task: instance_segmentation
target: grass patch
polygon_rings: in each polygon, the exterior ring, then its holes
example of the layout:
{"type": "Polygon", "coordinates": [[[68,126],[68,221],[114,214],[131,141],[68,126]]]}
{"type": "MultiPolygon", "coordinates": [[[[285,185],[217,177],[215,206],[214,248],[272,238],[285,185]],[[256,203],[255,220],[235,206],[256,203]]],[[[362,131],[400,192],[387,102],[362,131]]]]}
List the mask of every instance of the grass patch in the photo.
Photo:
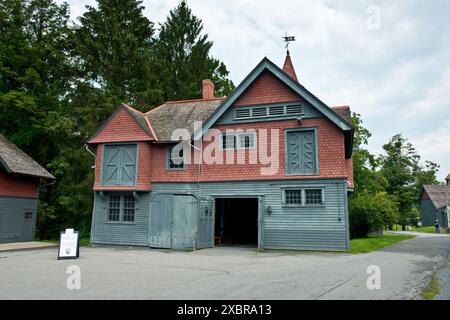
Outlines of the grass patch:
{"type": "Polygon", "coordinates": [[[429,284],[425,290],[424,295],[425,300],[433,300],[434,297],[438,294],[440,289],[436,274],[437,273],[433,273],[431,280],[429,284]]]}
{"type": "MultiPolygon", "coordinates": [[[[82,247],[89,246],[90,240],[89,238],[81,238],[79,239],[80,247],[82,247]]],[[[54,243],[58,244],[59,243],[59,239],[57,240],[52,239],[48,240],[49,239],[45,240],[40,240],[38,241],[50,243],[54,243]]]]}
{"type": "Polygon", "coordinates": [[[350,253],[354,254],[363,253],[368,253],[382,248],[388,246],[392,245],[401,241],[411,239],[415,237],[414,235],[394,234],[385,234],[381,236],[370,236],[366,238],[354,239],[350,240],[350,253]]]}
{"type": "Polygon", "coordinates": [[[422,227],[412,228],[410,231],[426,233],[434,233],[435,231],[435,227],[433,226],[428,226],[426,227],[422,227]]]}

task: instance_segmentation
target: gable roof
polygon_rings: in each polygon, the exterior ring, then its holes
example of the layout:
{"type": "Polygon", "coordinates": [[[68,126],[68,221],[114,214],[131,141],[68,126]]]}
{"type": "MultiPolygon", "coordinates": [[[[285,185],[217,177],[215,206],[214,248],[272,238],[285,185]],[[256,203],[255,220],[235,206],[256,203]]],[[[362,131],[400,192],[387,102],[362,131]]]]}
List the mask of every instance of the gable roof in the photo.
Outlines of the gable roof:
{"type": "Polygon", "coordinates": [[[450,186],[442,185],[423,185],[423,190],[427,193],[436,209],[440,209],[448,205],[450,205],[450,186]]]}
{"type": "Polygon", "coordinates": [[[194,122],[199,121],[203,122],[207,120],[225,98],[207,99],[176,101],[168,102],[146,113],[145,115],[154,128],[157,137],[159,142],[170,142],[172,139],[172,133],[177,129],[187,129],[191,135],[194,133],[194,122]]]}
{"type": "Polygon", "coordinates": [[[31,176],[48,179],[54,179],[56,178],[52,175],[24,152],[10,141],[4,136],[0,134],[0,162],[6,170],[8,174],[17,174],[31,176]]]}
{"type": "Polygon", "coordinates": [[[450,173],[446,178],[445,180],[450,180],[450,173]]]}
{"type": "Polygon", "coordinates": [[[344,119],[337,113],[335,112],[319,99],[315,96],[299,83],[293,79],[285,72],[277,66],[266,57],[261,60],[261,61],[239,85],[233,91],[226,99],[211,115],[204,124],[203,128],[194,133],[194,139],[200,139],[201,132],[205,132],[213,126],[213,125],[224,113],[254,81],[263,71],[268,70],[287,86],[306,100],[337,126],[344,131],[351,131],[352,127],[351,123],[344,119]]]}
{"type": "Polygon", "coordinates": [[[145,114],[123,103],[115,111],[89,139],[87,143],[96,143],[95,139],[103,130],[116,116],[120,111],[125,110],[131,118],[139,127],[143,129],[144,133],[148,136],[148,140],[157,140],[157,136],[155,134],[151,125],[145,116],[145,114]]]}

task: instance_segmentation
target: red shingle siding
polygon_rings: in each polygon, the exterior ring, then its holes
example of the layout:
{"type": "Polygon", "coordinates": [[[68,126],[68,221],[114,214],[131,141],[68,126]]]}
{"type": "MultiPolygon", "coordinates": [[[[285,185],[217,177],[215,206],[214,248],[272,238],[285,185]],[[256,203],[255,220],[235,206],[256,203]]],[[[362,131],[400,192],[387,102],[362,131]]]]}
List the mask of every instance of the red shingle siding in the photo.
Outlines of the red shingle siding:
{"type": "Polygon", "coordinates": [[[147,133],[143,130],[141,126],[135,122],[135,121],[125,109],[122,107],[116,114],[101,130],[89,143],[96,144],[96,143],[113,142],[141,141],[147,141],[151,140],[147,133]]]}
{"type": "Polygon", "coordinates": [[[344,160],[346,161],[347,174],[347,178],[350,183],[351,184],[347,186],[350,188],[354,188],[354,173],[353,160],[352,158],[344,160]]]}
{"type": "Polygon", "coordinates": [[[103,148],[103,144],[99,144],[97,148],[96,167],[95,173],[95,177],[94,190],[96,191],[105,190],[103,191],[112,190],[126,190],[147,191],[151,190],[151,184],[152,178],[151,173],[153,166],[152,158],[151,145],[147,142],[138,142],[138,172],[137,177],[136,186],[102,186],[101,183],[102,154],[103,148]]]}
{"type": "Polygon", "coordinates": [[[37,198],[39,191],[39,178],[16,176],[12,176],[8,174],[2,170],[0,170],[0,196],[20,197],[27,198],[37,198]]]}
{"type": "MultiPolygon", "coordinates": [[[[247,158],[246,164],[203,164],[202,168],[201,181],[228,181],[253,180],[309,179],[312,178],[318,179],[327,178],[347,178],[347,166],[344,153],[344,133],[327,119],[322,118],[320,119],[305,119],[302,128],[312,127],[316,127],[318,132],[318,149],[319,175],[315,176],[285,176],[285,158],[284,129],[291,128],[299,128],[296,120],[279,121],[260,123],[253,123],[242,125],[232,125],[215,127],[223,132],[228,128],[233,129],[239,128],[244,130],[255,129],[259,140],[260,130],[265,129],[267,130],[269,138],[267,149],[270,155],[271,145],[271,129],[277,130],[279,140],[278,161],[278,170],[272,175],[262,175],[261,170],[262,166],[268,168],[268,165],[262,165],[258,160],[258,164],[248,164],[248,157],[249,151],[235,151],[235,159],[239,153],[247,158]]],[[[166,147],[162,145],[153,145],[153,162],[154,164],[152,174],[153,182],[178,182],[189,181],[193,182],[197,181],[198,165],[192,164],[187,166],[186,170],[180,171],[166,171],[166,147]]],[[[204,142],[203,149],[204,151],[206,146],[210,142],[204,142]]]]}
{"type": "Polygon", "coordinates": [[[267,71],[263,72],[237,100],[234,105],[237,106],[250,105],[275,103],[280,102],[291,102],[302,101],[303,99],[279,80],[274,75],[267,71]]]}

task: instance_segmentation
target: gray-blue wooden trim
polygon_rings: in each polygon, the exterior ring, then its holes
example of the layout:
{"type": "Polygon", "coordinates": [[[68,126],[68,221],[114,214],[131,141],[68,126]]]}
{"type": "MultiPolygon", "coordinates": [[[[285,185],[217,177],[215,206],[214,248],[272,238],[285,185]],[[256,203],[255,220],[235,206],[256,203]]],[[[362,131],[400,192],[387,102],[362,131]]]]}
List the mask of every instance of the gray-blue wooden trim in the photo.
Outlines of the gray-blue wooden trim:
{"type": "Polygon", "coordinates": [[[344,198],[345,216],[345,222],[347,226],[346,230],[346,250],[349,251],[350,251],[350,245],[349,240],[350,236],[349,231],[350,226],[349,221],[349,217],[348,198],[348,190],[347,183],[345,182],[343,183],[344,191],[344,198]]]}
{"type": "Polygon", "coordinates": [[[134,183],[131,185],[124,185],[127,186],[136,186],[137,182],[138,175],[139,169],[139,143],[135,142],[113,142],[109,143],[106,143],[102,144],[102,155],[101,164],[100,181],[100,185],[105,186],[122,186],[120,183],[117,185],[104,184],[105,160],[105,154],[106,146],[112,146],[131,145],[135,145],[136,147],[136,153],[135,172],[134,183]]]}
{"type": "Polygon", "coordinates": [[[194,139],[196,140],[201,138],[202,134],[212,127],[224,113],[232,105],[263,71],[268,70],[273,74],[291,89],[316,108],[325,116],[342,130],[347,131],[352,130],[352,126],[324,103],[305,88],[299,83],[294,80],[266,57],[261,60],[261,61],[227,98],[205,122],[201,130],[197,130],[194,134],[194,139]]]}
{"type": "Polygon", "coordinates": [[[285,175],[288,176],[320,176],[319,171],[318,150],[318,138],[317,127],[303,127],[299,128],[294,128],[284,129],[284,136],[285,158],[285,175]],[[297,174],[288,173],[288,148],[287,137],[288,133],[293,132],[300,132],[303,131],[313,131],[314,133],[315,149],[315,173],[313,174],[308,173],[306,174],[301,174],[295,173],[297,174]]]}
{"type": "Polygon", "coordinates": [[[280,187],[282,191],[282,197],[281,201],[282,207],[299,207],[306,208],[310,207],[314,208],[321,207],[325,207],[326,205],[326,193],[325,191],[326,187],[317,185],[313,186],[308,186],[302,185],[304,186],[282,186],[280,187]],[[306,190],[321,190],[322,196],[322,203],[320,204],[306,204],[306,190]],[[301,204],[287,204],[286,201],[285,190],[297,190],[301,191],[301,204]]]}

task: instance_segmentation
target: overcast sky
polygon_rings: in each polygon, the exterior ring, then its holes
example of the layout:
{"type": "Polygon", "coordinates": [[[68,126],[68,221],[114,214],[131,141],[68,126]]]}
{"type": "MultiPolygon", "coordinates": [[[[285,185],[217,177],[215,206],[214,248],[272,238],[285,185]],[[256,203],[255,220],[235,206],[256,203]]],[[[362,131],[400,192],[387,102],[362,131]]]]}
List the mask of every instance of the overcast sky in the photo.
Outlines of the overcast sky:
{"type": "MultiPolygon", "coordinates": [[[[373,134],[368,147],[373,153],[380,153],[383,144],[396,133],[403,133],[414,145],[424,160],[431,160],[442,165],[438,180],[443,180],[450,170],[450,0],[425,1],[421,0],[372,1],[360,0],[322,0],[318,1],[296,0],[231,0],[223,1],[201,0],[189,0],[188,3],[195,15],[203,20],[204,30],[214,42],[212,54],[224,62],[230,71],[231,78],[237,86],[265,55],[281,67],[284,60],[285,51],[281,36],[287,33],[295,36],[297,41],[290,45],[291,56],[300,82],[329,106],[350,105],[352,110],[361,114],[366,126],[373,134]]],[[[164,21],[170,9],[176,6],[180,0],[144,0],[145,15],[156,24],[164,21]]],[[[95,0],[68,0],[73,20],[84,12],[86,4],[95,5],[95,0]]]]}

